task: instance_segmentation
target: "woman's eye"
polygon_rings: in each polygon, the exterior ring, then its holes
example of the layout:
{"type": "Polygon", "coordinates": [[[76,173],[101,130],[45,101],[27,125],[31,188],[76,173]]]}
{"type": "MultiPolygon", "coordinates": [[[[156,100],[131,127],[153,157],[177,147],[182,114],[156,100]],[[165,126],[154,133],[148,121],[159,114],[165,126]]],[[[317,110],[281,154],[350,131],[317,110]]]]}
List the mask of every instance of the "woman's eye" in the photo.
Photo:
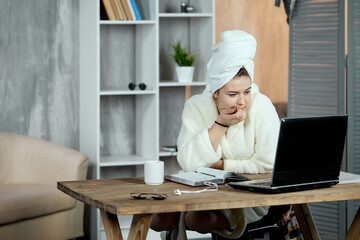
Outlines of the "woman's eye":
{"type": "Polygon", "coordinates": [[[251,93],[251,91],[249,89],[247,92],[246,90],[244,94],[247,95],[251,93]]]}
{"type": "Polygon", "coordinates": [[[229,96],[232,97],[236,96],[236,93],[230,93],[229,96]]]}

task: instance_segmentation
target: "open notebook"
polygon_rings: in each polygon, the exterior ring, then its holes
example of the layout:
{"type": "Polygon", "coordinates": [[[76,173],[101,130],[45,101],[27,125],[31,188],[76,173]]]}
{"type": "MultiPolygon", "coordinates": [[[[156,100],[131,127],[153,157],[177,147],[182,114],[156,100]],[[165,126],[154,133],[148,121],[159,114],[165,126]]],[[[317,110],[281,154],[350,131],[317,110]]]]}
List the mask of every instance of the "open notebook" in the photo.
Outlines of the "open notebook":
{"type": "Polygon", "coordinates": [[[204,186],[206,182],[210,182],[219,184],[223,184],[232,181],[240,181],[249,180],[247,177],[231,172],[215,169],[204,167],[200,167],[194,172],[184,172],[176,174],[173,174],[166,176],[166,179],[175,182],[190,186],[204,186]]]}

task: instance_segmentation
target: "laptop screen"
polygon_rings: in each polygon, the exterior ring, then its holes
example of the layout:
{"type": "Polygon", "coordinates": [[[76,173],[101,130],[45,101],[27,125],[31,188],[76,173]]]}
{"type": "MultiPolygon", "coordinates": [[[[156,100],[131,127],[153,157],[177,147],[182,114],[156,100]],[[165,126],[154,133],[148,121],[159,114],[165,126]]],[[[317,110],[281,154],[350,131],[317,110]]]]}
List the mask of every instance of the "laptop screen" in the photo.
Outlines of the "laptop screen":
{"type": "Polygon", "coordinates": [[[281,126],[280,130],[273,174],[273,185],[284,185],[304,183],[316,181],[334,180],[338,178],[343,156],[344,146],[346,137],[348,116],[345,115],[341,116],[312,117],[302,118],[287,118],[281,120],[281,126]]]}

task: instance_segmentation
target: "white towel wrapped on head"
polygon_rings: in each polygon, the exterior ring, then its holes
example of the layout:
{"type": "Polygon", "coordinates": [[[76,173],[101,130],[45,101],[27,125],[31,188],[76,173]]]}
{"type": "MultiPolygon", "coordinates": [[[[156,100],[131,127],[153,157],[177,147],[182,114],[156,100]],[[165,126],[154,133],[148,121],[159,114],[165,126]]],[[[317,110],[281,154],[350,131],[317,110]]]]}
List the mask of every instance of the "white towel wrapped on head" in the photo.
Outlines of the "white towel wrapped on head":
{"type": "Polygon", "coordinates": [[[207,90],[213,93],[220,89],[234,77],[242,66],[248,71],[252,82],[254,75],[254,64],[253,59],[255,55],[257,43],[255,39],[252,35],[240,30],[232,30],[223,32],[222,31],[221,38],[223,40],[216,45],[212,47],[212,57],[208,63],[207,66],[209,76],[209,80],[207,86],[207,90]]]}

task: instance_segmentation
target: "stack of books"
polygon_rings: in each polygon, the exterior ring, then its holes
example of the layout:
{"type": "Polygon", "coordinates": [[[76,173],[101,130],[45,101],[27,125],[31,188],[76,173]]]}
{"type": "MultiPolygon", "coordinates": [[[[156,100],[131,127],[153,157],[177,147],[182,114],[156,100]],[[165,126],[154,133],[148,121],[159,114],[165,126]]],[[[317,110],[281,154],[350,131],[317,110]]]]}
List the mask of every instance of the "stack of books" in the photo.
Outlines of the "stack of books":
{"type": "Polygon", "coordinates": [[[175,145],[171,145],[173,146],[162,146],[162,150],[164,151],[171,152],[177,152],[177,146],[175,145]]]}
{"type": "Polygon", "coordinates": [[[135,0],[102,0],[103,5],[105,9],[107,16],[109,20],[141,20],[141,16],[137,5],[135,0]]]}

